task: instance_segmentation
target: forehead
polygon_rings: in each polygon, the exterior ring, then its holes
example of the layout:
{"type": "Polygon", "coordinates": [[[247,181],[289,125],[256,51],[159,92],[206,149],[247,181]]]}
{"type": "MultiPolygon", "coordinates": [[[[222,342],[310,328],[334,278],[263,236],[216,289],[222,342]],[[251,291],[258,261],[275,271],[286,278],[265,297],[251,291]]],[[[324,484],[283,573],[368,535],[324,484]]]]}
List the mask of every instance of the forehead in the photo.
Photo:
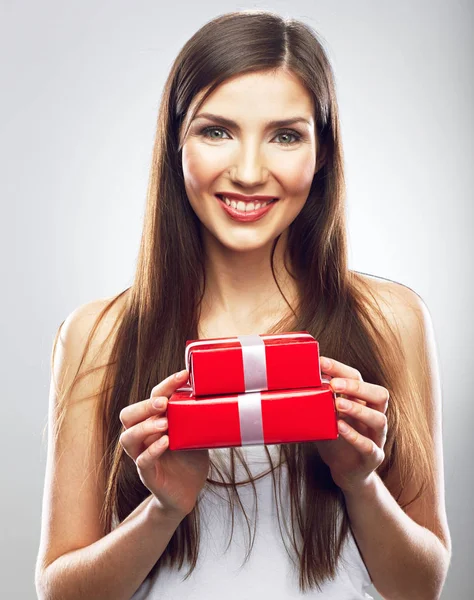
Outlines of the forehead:
{"type": "MultiPolygon", "coordinates": [[[[217,87],[201,106],[198,112],[208,112],[227,116],[236,120],[244,120],[249,123],[253,121],[267,121],[281,119],[287,117],[302,116],[310,119],[314,117],[314,107],[312,98],[298,77],[292,73],[282,70],[268,72],[261,72],[239,75],[227,80],[217,87]]],[[[188,114],[189,118],[192,114],[196,106],[203,96],[206,90],[202,90],[192,101],[188,114]]]]}

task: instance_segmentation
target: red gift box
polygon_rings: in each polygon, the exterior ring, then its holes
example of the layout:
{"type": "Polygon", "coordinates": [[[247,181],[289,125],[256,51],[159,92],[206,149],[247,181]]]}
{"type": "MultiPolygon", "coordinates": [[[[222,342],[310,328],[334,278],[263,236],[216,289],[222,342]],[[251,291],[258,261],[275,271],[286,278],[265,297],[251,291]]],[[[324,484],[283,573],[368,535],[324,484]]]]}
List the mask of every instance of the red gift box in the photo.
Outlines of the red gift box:
{"type": "Polygon", "coordinates": [[[272,390],[295,389],[321,386],[321,377],[319,359],[319,344],[309,332],[302,331],[268,335],[246,335],[227,338],[219,338],[200,340],[190,340],[186,341],[185,364],[189,374],[189,384],[195,396],[216,395],[272,390]]]}
{"type": "Polygon", "coordinates": [[[167,411],[169,443],[169,450],[199,449],[264,444],[274,444],[332,439],[338,438],[335,395],[329,384],[324,383],[320,387],[290,390],[265,391],[196,398],[190,388],[180,388],[169,398],[167,411]]]}

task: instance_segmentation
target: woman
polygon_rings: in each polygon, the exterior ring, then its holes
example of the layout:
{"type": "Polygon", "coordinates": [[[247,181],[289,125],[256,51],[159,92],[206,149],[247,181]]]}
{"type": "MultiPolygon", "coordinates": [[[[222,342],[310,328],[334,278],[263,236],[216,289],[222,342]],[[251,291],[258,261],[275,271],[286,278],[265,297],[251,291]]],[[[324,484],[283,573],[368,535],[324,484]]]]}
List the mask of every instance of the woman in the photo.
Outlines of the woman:
{"type": "Polygon", "coordinates": [[[50,435],[41,542],[35,581],[40,598],[136,598],[294,598],[307,591],[311,597],[365,599],[370,581],[385,598],[439,598],[448,569],[451,547],[444,502],[439,379],[430,317],[422,300],[406,286],[348,270],[342,152],[332,70],[318,38],[307,25],[266,12],[251,11],[226,14],[206,24],[183,47],[166,82],[159,114],[143,236],[134,285],[117,296],[80,306],[60,326],[53,349],[53,374],[50,398],[50,435]],[[213,450],[169,451],[166,412],[168,397],[188,380],[182,371],[185,340],[306,329],[321,343],[321,369],[337,393],[339,438],[333,441],[213,450]],[[243,518],[252,537],[241,569],[241,525],[234,527],[234,518],[243,518]]]}

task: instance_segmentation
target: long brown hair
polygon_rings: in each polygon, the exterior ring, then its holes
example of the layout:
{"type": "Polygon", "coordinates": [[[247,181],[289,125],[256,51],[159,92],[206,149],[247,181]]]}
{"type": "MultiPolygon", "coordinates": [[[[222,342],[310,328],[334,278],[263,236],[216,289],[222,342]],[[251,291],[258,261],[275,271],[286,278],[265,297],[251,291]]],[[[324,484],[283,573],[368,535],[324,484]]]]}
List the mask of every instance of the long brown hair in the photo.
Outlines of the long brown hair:
{"type": "MultiPolygon", "coordinates": [[[[358,368],[364,380],[390,389],[386,459],[377,472],[385,482],[393,466],[400,474],[399,493],[411,475],[411,458],[416,454],[421,476],[418,497],[430,481],[432,467],[427,457],[431,439],[422,419],[417,418],[418,392],[400,368],[401,345],[364,279],[348,269],[344,197],[345,190],[339,120],[333,73],[319,37],[308,25],[265,11],[247,11],[225,14],[205,24],[182,48],[172,67],[163,92],[158,117],[143,230],[134,284],[113,299],[100,315],[89,339],[89,344],[99,323],[120,297],[127,293],[108,363],[94,368],[107,367],[94,421],[102,450],[105,497],[102,514],[104,535],[131,513],[150,493],[139,478],[134,462],[125,454],[118,440],[123,427],[118,416],[123,407],[149,397],[152,387],[173,372],[183,369],[185,340],[198,338],[200,308],[206,282],[200,224],[187,198],[183,180],[180,134],[193,98],[205,91],[195,111],[215,88],[230,77],[253,72],[286,69],[299,77],[314,101],[318,142],[325,162],[315,175],[305,206],[289,227],[286,260],[299,289],[298,306],[289,305],[289,315],[274,325],[269,332],[308,330],[320,343],[321,353],[358,368]]],[[[280,445],[280,461],[288,465],[288,492],[290,500],[290,547],[286,550],[299,569],[299,585],[302,592],[333,577],[349,524],[342,491],[336,486],[314,443],[280,445]]],[[[164,563],[181,568],[185,561],[190,565],[187,577],[196,565],[199,539],[199,500],[195,508],[180,524],[150,575],[164,563]]],[[[242,482],[235,482],[236,463],[240,461],[250,477],[246,482],[255,487],[240,448],[230,448],[227,463],[211,459],[211,472],[206,485],[227,488],[233,525],[235,504],[240,502],[238,488],[242,482]]],[[[266,447],[276,498],[280,499],[281,489],[276,493],[275,466],[266,447]]],[[[61,391],[63,409],[68,390],[61,391]]],[[[273,256],[278,237],[273,244],[271,263],[273,274],[273,256]]],[[[251,538],[246,561],[254,544],[251,538]]]]}

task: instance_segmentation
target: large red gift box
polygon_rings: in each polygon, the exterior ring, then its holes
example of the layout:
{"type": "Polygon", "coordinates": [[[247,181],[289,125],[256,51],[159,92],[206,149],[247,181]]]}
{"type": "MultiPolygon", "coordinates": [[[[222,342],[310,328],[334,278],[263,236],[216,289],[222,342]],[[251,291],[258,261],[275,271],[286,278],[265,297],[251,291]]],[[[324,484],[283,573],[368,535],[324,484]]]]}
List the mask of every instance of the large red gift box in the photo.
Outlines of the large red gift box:
{"type": "Polygon", "coordinates": [[[186,341],[185,366],[189,373],[189,384],[195,396],[215,395],[220,394],[317,387],[321,386],[321,377],[319,359],[319,344],[310,333],[304,331],[275,334],[247,335],[225,338],[219,338],[200,340],[190,340],[186,341]]]}
{"type": "Polygon", "coordinates": [[[338,438],[335,402],[335,394],[326,382],[319,387],[290,390],[251,392],[197,398],[190,388],[179,388],[169,398],[167,411],[168,421],[169,449],[174,450],[217,448],[236,446],[286,443],[333,439],[338,438]]]}

